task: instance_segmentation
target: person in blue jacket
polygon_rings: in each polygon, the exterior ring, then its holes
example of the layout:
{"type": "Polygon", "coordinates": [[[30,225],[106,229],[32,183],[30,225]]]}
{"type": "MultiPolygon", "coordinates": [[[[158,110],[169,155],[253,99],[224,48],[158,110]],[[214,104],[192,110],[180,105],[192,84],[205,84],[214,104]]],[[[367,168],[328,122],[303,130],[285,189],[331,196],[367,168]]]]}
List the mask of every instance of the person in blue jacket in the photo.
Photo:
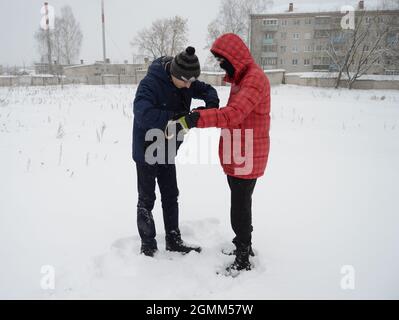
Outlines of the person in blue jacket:
{"type": "MultiPolygon", "coordinates": [[[[150,140],[146,136],[149,130],[154,129],[165,131],[168,121],[178,119],[183,115],[189,114],[192,99],[202,99],[205,103],[205,107],[199,108],[219,107],[219,99],[216,91],[212,86],[197,80],[200,74],[200,65],[193,46],[188,48],[174,57],[165,56],[157,59],[151,64],[145,77],[138,86],[133,106],[134,117],[133,132],[133,158],[136,163],[138,192],[137,219],[138,230],[141,238],[141,253],[152,257],[157,251],[156,232],[152,212],[156,197],[155,192],[156,180],[160,189],[165,231],[166,250],[187,253],[191,251],[201,252],[201,248],[197,246],[189,246],[182,241],[178,222],[179,218],[178,201],[179,190],[177,186],[176,169],[174,161],[178,149],[182,142],[179,134],[174,135],[175,148],[168,148],[170,141],[163,135],[164,142],[150,140]],[[158,143],[156,151],[165,156],[165,160],[154,163],[148,160],[146,151],[154,142],[158,143]]],[[[177,134],[182,127],[177,125],[177,134]]]]}

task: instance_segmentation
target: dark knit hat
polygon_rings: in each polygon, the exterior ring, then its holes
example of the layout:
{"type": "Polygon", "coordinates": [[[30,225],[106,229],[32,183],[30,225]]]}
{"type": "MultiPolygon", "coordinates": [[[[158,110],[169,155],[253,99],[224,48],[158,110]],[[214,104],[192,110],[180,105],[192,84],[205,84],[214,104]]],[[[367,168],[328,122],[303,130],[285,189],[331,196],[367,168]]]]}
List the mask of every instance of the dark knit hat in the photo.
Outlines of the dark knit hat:
{"type": "Polygon", "coordinates": [[[173,76],[180,80],[186,81],[190,80],[192,81],[198,78],[200,74],[200,64],[198,58],[195,54],[195,48],[189,46],[182,52],[175,56],[171,63],[170,71],[173,76]]]}

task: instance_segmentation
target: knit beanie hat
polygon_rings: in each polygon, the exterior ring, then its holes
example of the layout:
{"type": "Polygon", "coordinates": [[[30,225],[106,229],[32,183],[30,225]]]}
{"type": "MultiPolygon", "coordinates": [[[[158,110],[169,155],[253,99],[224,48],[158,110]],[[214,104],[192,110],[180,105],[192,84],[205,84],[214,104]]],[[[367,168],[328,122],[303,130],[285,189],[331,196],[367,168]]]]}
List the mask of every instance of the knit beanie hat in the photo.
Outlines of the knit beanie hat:
{"type": "Polygon", "coordinates": [[[186,81],[191,80],[191,81],[195,80],[199,77],[200,73],[200,64],[198,58],[195,54],[195,48],[189,46],[182,52],[175,56],[171,63],[170,71],[173,76],[180,80],[186,81]]]}

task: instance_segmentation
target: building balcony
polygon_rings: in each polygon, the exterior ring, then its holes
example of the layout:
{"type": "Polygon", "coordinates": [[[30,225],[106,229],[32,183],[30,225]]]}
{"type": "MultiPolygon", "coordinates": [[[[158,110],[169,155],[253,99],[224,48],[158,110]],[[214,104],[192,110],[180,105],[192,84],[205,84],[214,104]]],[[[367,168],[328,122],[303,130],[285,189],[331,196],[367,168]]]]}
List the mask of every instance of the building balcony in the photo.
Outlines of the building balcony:
{"type": "Polygon", "coordinates": [[[262,52],[261,55],[261,57],[266,58],[276,58],[278,57],[278,53],[276,52],[262,52]]]}
{"type": "Polygon", "coordinates": [[[276,32],[278,31],[278,25],[263,25],[262,28],[263,31],[267,31],[276,32]]]}
{"type": "Polygon", "coordinates": [[[331,23],[327,23],[329,24],[315,24],[314,26],[314,30],[329,30],[334,29],[331,23]]]}
{"type": "Polygon", "coordinates": [[[274,39],[263,39],[263,45],[270,45],[275,44],[275,43],[274,39]]]}

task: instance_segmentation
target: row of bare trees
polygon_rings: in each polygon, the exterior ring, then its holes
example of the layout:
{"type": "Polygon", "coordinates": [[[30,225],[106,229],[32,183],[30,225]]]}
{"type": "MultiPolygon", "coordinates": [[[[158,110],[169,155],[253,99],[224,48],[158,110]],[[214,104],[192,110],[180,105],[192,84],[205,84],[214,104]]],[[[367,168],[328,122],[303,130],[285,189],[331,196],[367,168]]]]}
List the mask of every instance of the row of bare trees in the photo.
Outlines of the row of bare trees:
{"type": "Polygon", "coordinates": [[[55,60],[60,64],[64,64],[69,65],[75,62],[75,61],[79,56],[81,48],[83,36],[80,25],[76,20],[70,6],[65,6],[61,8],[61,15],[55,17],[54,24],[54,29],[49,30],[49,39],[46,31],[41,28],[36,32],[34,36],[37,44],[37,48],[42,62],[47,62],[49,52],[51,52],[51,61],[55,60]]]}
{"type": "MultiPolygon", "coordinates": [[[[149,28],[145,28],[138,32],[135,38],[131,43],[132,47],[136,48],[140,53],[147,55],[154,59],[161,56],[168,55],[172,56],[183,50],[187,43],[188,39],[188,32],[187,19],[177,16],[166,19],[155,20],[149,28]]],[[[217,16],[208,26],[207,47],[209,49],[216,38],[225,33],[231,32],[240,35],[244,41],[248,43],[249,37],[250,20],[249,15],[252,13],[262,13],[274,3],[270,0],[222,0],[219,9],[217,16]]],[[[212,59],[208,59],[207,63],[209,67],[213,66],[212,59]]]]}

